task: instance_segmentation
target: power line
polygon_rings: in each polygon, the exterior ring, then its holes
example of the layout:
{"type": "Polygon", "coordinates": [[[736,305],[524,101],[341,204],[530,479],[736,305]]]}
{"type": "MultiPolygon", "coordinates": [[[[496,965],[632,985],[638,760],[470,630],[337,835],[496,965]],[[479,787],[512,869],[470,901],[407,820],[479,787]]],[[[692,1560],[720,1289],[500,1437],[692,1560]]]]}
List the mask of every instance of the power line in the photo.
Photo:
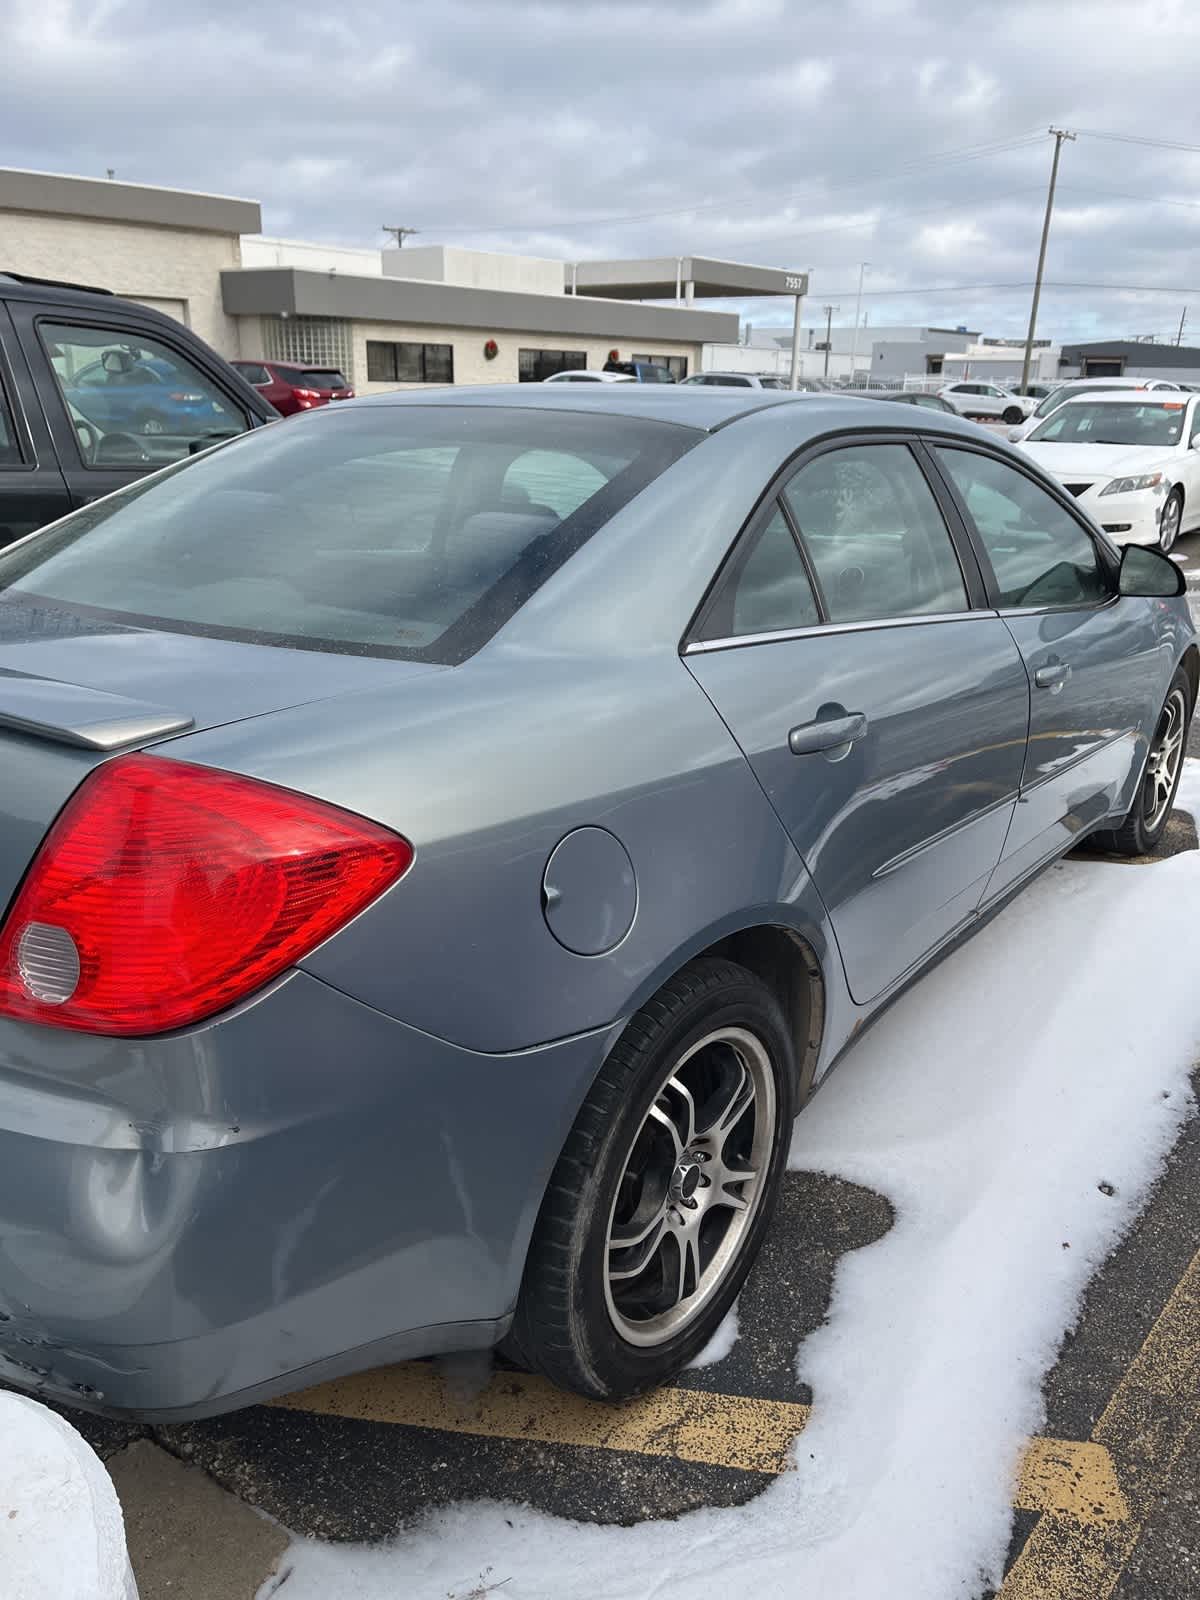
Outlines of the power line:
{"type": "MultiPolygon", "coordinates": [[[[741,206],[765,204],[765,198],[759,194],[698,203],[676,208],[600,217],[555,219],[549,222],[494,225],[452,225],[426,224],[423,232],[485,234],[506,233],[518,235],[560,230],[574,230],[685,216],[716,210],[731,210],[741,206]]],[[[1044,136],[1040,132],[939,153],[922,160],[904,164],[900,167],[867,174],[841,186],[836,192],[880,180],[893,180],[935,168],[982,159],[1039,144],[1044,136]]],[[[812,189],[821,187],[821,180],[814,180],[804,188],[773,203],[784,204],[804,198],[812,189]]]]}
{"type": "MultiPolygon", "coordinates": [[[[925,216],[946,215],[951,205],[944,199],[939,205],[917,209],[885,212],[857,222],[802,232],[732,241],[737,249],[756,248],[763,245],[794,242],[801,243],[827,235],[853,231],[886,223],[910,220],[925,216]]],[[[989,204],[1035,191],[1042,192],[1041,182],[989,195],[989,204]]]]}
{"type": "Polygon", "coordinates": [[[1078,128],[1074,132],[1089,138],[1200,154],[1200,145],[1171,140],[1165,140],[1143,136],[1078,128]]]}
{"type": "MultiPolygon", "coordinates": [[[[885,299],[904,296],[925,295],[933,296],[964,293],[1023,291],[1033,288],[1034,279],[1006,283],[986,283],[865,290],[863,297],[885,299]]],[[[1200,288],[1158,285],[1082,282],[1047,280],[1042,286],[1048,290],[1088,291],[1096,293],[1125,292],[1156,294],[1168,294],[1173,296],[1200,295],[1200,288]]],[[[853,286],[848,289],[829,292],[847,296],[857,294],[853,286]]]]}

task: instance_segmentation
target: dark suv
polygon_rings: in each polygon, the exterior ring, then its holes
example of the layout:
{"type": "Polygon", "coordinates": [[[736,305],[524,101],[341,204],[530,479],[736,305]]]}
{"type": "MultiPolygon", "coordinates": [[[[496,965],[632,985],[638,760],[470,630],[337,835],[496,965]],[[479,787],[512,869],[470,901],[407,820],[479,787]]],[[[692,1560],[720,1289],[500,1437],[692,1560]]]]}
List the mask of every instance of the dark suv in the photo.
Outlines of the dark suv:
{"type": "Polygon", "coordinates": [[[223,438],[278,419],[274,408],[195,335],[169,317],[109,293],[0,271],[0,547],[74,509],[223,438]]]}

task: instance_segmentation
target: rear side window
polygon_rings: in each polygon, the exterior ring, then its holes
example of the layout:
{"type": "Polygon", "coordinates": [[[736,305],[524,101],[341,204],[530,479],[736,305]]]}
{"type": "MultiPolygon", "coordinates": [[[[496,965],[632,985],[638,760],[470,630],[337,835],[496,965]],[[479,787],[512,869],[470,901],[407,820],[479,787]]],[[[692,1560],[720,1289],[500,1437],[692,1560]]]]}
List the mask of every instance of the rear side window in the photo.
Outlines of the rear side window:
{"type": "Polygon", "coordinates": [[[955,484],[976,527],[996,578],[998,604],[1005,607],[1041,607],[1095,604],[1107,598],[1110,592],[1092,539],[1063,507],[1031,479],[995,458],[960,449],[939,447],[936,452],[955,484]]]}
{"type": "Polygon", "coordinates": [[[772,515],[738,548],[704,617],[696,636],[702,639],[730,638],[816,626],[820,621],[819,609],[800,554],[783,512],[776,506],[772,515]]]}
{"type": "Polygon", "coordinates": [[[693,429],[640,419],[507,408],[393,407],[323,409],[300,422],[264,429],[81,510],[0,561],[0,591],[30,593],[117,620],[264,643],[453,663],[477,650],[553,572],[626,503],[703,436],[693,429]]]}
{"type": "Polygon", "coordinates": [[[252,385],[264,386],[272,381],[271,374],[264,365],[246,362],[240,362],[234,364],[242,377],[252,385]]]}
{"type": "Polygon", "coordinates": [[[921,470],[908,448],[902,445],[866,445],[828,452],[807,463],[789,483],[784,496],[804,542],[823,595],[830,622],[847,623],[914,615],[959,612],[969,607],[964,581],[948,528],[921,470]]]}

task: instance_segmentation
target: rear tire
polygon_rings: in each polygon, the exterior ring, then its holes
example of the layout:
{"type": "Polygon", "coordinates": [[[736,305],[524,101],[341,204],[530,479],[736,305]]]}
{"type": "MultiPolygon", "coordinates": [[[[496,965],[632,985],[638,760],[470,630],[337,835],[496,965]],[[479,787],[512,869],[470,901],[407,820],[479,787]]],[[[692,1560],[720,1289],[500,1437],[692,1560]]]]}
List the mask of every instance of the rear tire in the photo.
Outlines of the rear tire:
{"type": "Polygon", "coordinates": [[[1190,679],[1180,668],[1174,675],[1155,729],[1143,774],[1131,809],[1120,826],[1111,832],[1099,836],[1101,844],[1115,854],[1128,857],[1144,856],[1152,851],[1164,832],[1180,782],[1188,729],[1192,713],[1190,679]]]}
{"type": "Polygon", "coordinates": [[[592,1398],[619,1400],[669,1380],[703,1348],[728,1312],[754,1260],[776,1204],[796,1105],[793,1047],[781,1008],[768,986],[746,969],[724,959],[702,958],[681,969],[631,1020],[598,1074],[551,1177],[532,1239],[514,1323],[505,1348],[520,1361],[563,1387],[592,1398]]]}
{"type": "Polygon", "coordinates": [[[1019,408],[1010,406],[1003,412],[1001,420],[1006,424],[1010,425],[1018,425],[1024,421],[1024,414],[1019,408]]]}

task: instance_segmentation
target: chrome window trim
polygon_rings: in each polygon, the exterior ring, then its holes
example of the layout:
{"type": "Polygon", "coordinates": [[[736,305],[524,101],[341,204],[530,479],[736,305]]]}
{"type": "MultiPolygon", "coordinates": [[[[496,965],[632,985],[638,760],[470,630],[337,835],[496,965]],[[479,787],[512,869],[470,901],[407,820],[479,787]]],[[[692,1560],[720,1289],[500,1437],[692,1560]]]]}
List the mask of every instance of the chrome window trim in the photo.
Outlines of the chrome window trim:
{"type": "Polygon", "coordinates": [[[811,625],[807,627],[691,641],[684,648],[684,656],[751,645],[780,642],[811,637],[870,631],[886,628],[908,627],[928,623],[948,623],[984,618],[995,619],[999,613],[991,609],[972,609],[954,612],[916,614],[892,618],[867,619],[859,621],[811,625]]]}

